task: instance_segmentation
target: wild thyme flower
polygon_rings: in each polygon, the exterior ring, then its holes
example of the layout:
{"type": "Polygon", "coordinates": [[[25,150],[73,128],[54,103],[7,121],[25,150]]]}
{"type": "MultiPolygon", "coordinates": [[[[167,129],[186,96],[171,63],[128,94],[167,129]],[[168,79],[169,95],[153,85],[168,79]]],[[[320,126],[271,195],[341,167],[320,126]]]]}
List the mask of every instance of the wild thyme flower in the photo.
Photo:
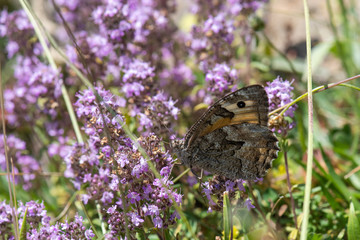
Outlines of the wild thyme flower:
{"type": "Polygon", "coordinates": [[[224,12],[231,15],[235,18],[240,14],[249,15],[255,12],[269,0],[228,0],[224,1],[210,0],[195,0],[191,10],[202,18],[200,19],[206,19],[210,15],[216,14],[220,12],[224,12]]]}
{"type": "Polygon", "coordinates": [[[5,200],[1,202],[0,203],[0,236],[7,237],[7,239],[13,239],[14,237],[14,235],[12,231],[13,227],[12,215],[12,211],[10,205],[6,204],[5,200]]]}
{"type": "Polygon", "coordinates": [[[126,97],[131,116],[137,116],[140,124],[137,131],[155,132],[159,135],[170,128],[173,122],[177,117],[179,110],[175,105],[175,101],[170,98],[163,92],[154,87],[154,68],[149,65],[148,63],[137,60],[129,64],[128,68],[124,71],[123,82],[123,87],[121,88],[126,97]]]}
{"type": "Polygon", "coordinates": [[[237,15],[241,13],[248,15],[255,12],[257,10],[261,7],[266,3],[269,1],[267,0],[227,0],[228,4],[231,6],[230,10],[233,15],[237,15]]]}
{"type": "MultiPolygon", "coordinates": [[[[25,203],[19,201],[17,212],[18,216],[19,228],[20,229],[27,208],[26,222],[27,226],[26,239],[33,240],[37,240],[58,239],[62,240],[69,239],[91,239],[95,236],[92,230],[86,228],[83,224],[83,218],[76,213],[74,221],[67,221],[64,223],[55,223],[55,225],[50,225],[50,218],[47,214],[44,204],[33,201],[25,203]]],[[[11,207],[4,201],[0,203],[0,235],[9,239],[14,239],[13,229],[12,212],[11,207]]]]}
{"type": "Polygon", "coordinates": [[[253,34],[248,20],[266,0],[229,0],[225,1],[207,0],[196,0],[192,8],[198,19],[198,24],[193,26],[190,37],[187,41],[187,45],[199,64],[201,70],[206,72],[214,67],[216,64],[221,63],[232,64],[233,58],[233,53],[236,52],[236,46],[233,46],[235,36],[241,37],[248,44],[252,34],[253,34]]]}
{"type": "MultiPolygon", "coordinates": [[[[279,76],[271,82],[268,82],[265,88],[269,98],[269,111],[272,111],[289,103],[293,101],[292,96],[292,92],[294,88],[291,85],[293,81],[289,82],[288,80],[284,80],[279,76]]],[[[282,136],[286,136],[288,131],[295,127],[295,122],[291,122],[278,116],[274,116],[269,120],[270,125],[273,129],[272,130],[282,135],[282,136]]],[[[290,119],[294,117],[294,112],[298,106],[295,104],[290,107],[284,114],[284,117],[288,117],[290,119]]]]}
{"type": "Polygon", "coordinates": [[[73,222],[67,221],[64,223],[55,223],[55,225],[50,225],[50,217],[48,216],[43,203],[39,203],[31,201],[24,204],[20,201],[18,210],[20,217],[19,222],[21,227],[26,209],[27,209],[27,213],[26,220],[27,228],[26,239],[35,240],[42,239],[40,240],[51,239],[91,239],[95,236],[92,230],[86,228],[83,224],[83,218],[76,213],[75,218],[73,222]]]}
{"type": "Polygon", "coordinates": [[[209,210],[210,212],[214,210],[217,211],[222,211],[223,205],[223,195],[225,191],[228,191],[230,200],[235,200],[236,192],[240,193],[241,197],[237,200],[239,205],[244,205],[244,202],[240,202],[246,197],[246,192],[244,186],[245,182],[240,179],[234,181],[224,177],[217,175],[216,174],[213,178],[207,181],[202,184],[204,193],[208,200],[209,204],[209,210]],[[217,201],[215,202],[215,198],[217,201]]]}
{"type": "Polygon", "coordinates": [[[66,239],[91,239],[95,236],[93,232],[89,229],[87,230],[86,228],[83,224],[83,217],[76,214],[75,217],[74,221],[71,222],[67,221],[64,223],[60,223],[60,229],[63,234],[61,235],[66,239]]]}
{"type": "Polygon", "coordinates": [[[244,205],[246,206],[249,211],[253,208],[255,208],[255,207],[252,203],[251,199],[249,198],[248,197],[245,201],[244,205]]]}
{"type": "MultiPolygon", "coordinates": [[[[66,176],[73,178],[76,188],[83,188],[87,193],[82,197],[86,203],[100,202],[104,213],[104,221],[108,222],[111,235],[120,236],[125,233],[125,216],[129,221],[128,228],[132,231],[142,227],[145,222],[145,217],[149,216],[155,226],[161,226],[165,228],[174,223],[176,219],[173,215],[172,204],[181,204],[181,195],[171,188],[172,183],[169,177],[173,164],[173,160],[169,154],[162,149],[160,139],[152,133],[138,139],[138,143],[147,153],[149,160],[145,159],[124,133],[120,123],[124,120],[120,110],[124,103],[122,99],[101,88],[96,88],[100,96],[104,101],[97,102],[92,91],[86,90],[78,94],[78,100],[75,105],[78,116],[85,120],[84,130],[90,136],[87,145],[74,145],[73,152],[66,157],[67,167],[66,176]],[[163,177],[158,180],[149,168],[147,161],[151,161],[163,177]],[[176,203],[170,198],[169,193],[174,197],[176,203]],[[127,207],[127,214],[122,210],[127,207]]],[[[141,75],[141,71],[128,75],[131,79],[135,73],[138,78],[147,78],[147,74],[141,75]]],[[[173,105],[164,101],[164,107],[168,104],[173,105]]],[[[160,97],[159,102],[164,100],[160,97]]]]}
{"type": "MultiPolygon", "coordinates": [[[[87,30],[91,29],[91,16],[92,12],[98,5],[102,4],[102,1],[95,0],[79,1],[73,1],[55,0],[56,5],[60,8],[65,21],[69,24],[71,23],[71,29],[75,32],[87,30]]],[[[56,33],[59,39],[65,40],[66,33],[62,31],[58,31],[56,33]]],[[[56,21],[61,22],[60,17],[56,15],[56,21]]]]}
{"type": "Polygon", "coordinates": [[[227,65],[223,63],[224,64],[216,64],[214,68],[211,70],[209,70],[205,77],[205,81],[207,81],[209,85],[208,90],[214,93],[215,96],[221,97],[225,94],[224,93],[228,92],[235,82],[237,77],[237,74],[235,69],[230,69],[227,65]]]}
{"type": "Polygon", "coordinates": [[[231,44],[234,38],[233,34],[234,30],[233,20],[224,18],[226,17],[222,14],[215,16],[211,16],[201,25],[194,26],[191,33],[191,38],[188,42],[188,46],[191,50],[193,55],[195,55],[198,60],[200,64],[200,69],[206,72],[207,71],[216,65],[216,63],[224,62],[228,62],[231,57],[233,52],[232,49],[231,44]]]}
{"type": "Polygon", "coordinates": [[[50,218],[46,213],[45,207],[43,203],[38,203],[34,201],[30,201],[26,203],[19,202],[18,211],[20,214],[19,224],[21,225],[23,221],[24,215],[27,208],[27,212],[26,221],[28,229],[36,229],[41,225],[48,225],[50,221],[50,218]]]}
{"type": "Polygon", "coordinates": [[[60,81],[61,76],[55,71],[48,66],[43,64],[36,58],[18,56],[14,71],[14,76],[17,81],[11,88],[5,90],[4,94],[5,104],[5,109],[7,113],[7,118],[10,124],[17,126],[22,123],[32,121],[42,115],[47,115],[54,119],[57,115],[57,109],[58,105],[57,100],[60,94],[60,81]],[[39,99],[43,99],[40,103],[39,99]]]}
{"type": "MultiPolygon", "coordinates": [[[[20,182],[25,190],[30,189],[33,185],[34,181],[36,177],[36,173],[40,171],[40,166],[38,162],[32,157],[26,154],[25,155],[26,146],[25,142],[19,139],[13,135],[9,135],[7,138],[7,144],[8,148],[9,158],[13,160],[13,165],[14,169],[11,170],[15,173],[19,173],[20,172],[24,174],[21,176],[15,176],[15,181],[18,185],[20,182]]],[[[0,134],[0,169],[5,172],[6,170],[5,147],[4,142],[4,138],[3,134],[0,134]]]]}
{"type": "Polygon", "coordinates": [[[16,54],[19,52],[24,56],[37,56],[42,53],[42,49],[40,45],[37,41],[31,41],[31,39],[35,37],[35,34],[32,26],[27,17],[25,11],[21,10],[8,13],[6,9],[0,12],[0,37],[7,37],[8,41],[7,50],[8,58],[12,58],[16,54]]]}

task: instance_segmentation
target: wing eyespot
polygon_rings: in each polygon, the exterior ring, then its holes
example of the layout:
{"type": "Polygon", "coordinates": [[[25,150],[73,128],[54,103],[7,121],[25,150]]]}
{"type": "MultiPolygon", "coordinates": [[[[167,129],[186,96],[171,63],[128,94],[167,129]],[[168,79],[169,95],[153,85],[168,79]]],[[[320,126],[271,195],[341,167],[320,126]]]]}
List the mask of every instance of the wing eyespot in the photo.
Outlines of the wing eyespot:
{"type": "Polygon", "coordinates": [[[237,102],[238,109],[239,108],[244,108],[246,104],[245,103],[244,101],[241,101],[237,102]]]}

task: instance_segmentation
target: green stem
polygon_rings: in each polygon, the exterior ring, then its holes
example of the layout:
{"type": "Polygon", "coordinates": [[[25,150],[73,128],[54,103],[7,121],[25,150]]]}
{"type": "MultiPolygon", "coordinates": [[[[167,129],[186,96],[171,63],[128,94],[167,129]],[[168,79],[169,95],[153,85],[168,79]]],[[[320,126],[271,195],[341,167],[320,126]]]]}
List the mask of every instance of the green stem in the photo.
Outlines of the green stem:
{"type": "Polygon", "coordinates": [[[307,70],[308,76],[308,143],[307,162],[306,175],[305,192],[303,208],[303,219],[302,223],[301,230],[300,240],[306,240],[307,238],[308,225],[310,209],[310,199],[312,180],[313,153],[313,109],[312,86],[312,80],[311,57],[311,41],[310,30],[309,15],[309,11],[308,7],[307,0],[303,0],[304,6],[305,23],[306,33],[307,62],[308,72],[307,70]]]}
{"type": "Polygon", "coordinates": [[[81,199],[78,196],[78,199],[77,199],[79,202],[81,206],[83,211],[84,211],[84,213],[89,221],[89,222],[94,233],[97,239],[99,238],[99,235],[97,231],[96,232],[96,228],[87,211],[87,210],[84,205],[81,199]]]}
{"type": "Polygon", "coordinates": [[[188,173],[188,172],[192,169],[188,168],[184,171],[173,180],[173,183],[175,183],[183,176],[188,173]]]}
{"type": "MultiPolygon", "coordinates": [[[[314,93],[318,93],[328,89],[332,88],[336,86],[343,86],[355,89],[356,90],[360,91],[360,88],[349,84],[344,83],[355,79],[360,78],[360,75],[355,75],[355,76],[342,80],[336,83],[334,83],[327,85],[323,85],[315,88],[310,92],[314,93]]],[[[269,115],[272,115],[280,111],[282,112],[278,115],[283,115],[291,106],[302,100],[308,96],[308,92],[305,93],[297,98],[293,101],[269,113],[269,115]]]]}

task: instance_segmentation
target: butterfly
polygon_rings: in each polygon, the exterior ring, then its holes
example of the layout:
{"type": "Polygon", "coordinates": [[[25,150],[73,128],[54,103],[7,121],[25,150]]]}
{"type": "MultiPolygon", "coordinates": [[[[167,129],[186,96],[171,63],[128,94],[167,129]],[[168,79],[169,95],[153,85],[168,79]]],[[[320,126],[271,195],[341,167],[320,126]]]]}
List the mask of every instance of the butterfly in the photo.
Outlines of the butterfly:
{"type": "Polygon", "coordinates": [[[272,162],[277,156],[279,150],[277,138],[268,127],[268,110],[269,106],[267,93],[262,85],[252,85],[237,90],[223,97],[210,106],[207,110],[195,123],[188,131],[184,139],[175,141],[173,148],[178,157],[183,163],[191,168],[200,168],[209,172],[223,176],[232,179],[254,180],[264,176],[269,168],[272,166],[272,162]]]}

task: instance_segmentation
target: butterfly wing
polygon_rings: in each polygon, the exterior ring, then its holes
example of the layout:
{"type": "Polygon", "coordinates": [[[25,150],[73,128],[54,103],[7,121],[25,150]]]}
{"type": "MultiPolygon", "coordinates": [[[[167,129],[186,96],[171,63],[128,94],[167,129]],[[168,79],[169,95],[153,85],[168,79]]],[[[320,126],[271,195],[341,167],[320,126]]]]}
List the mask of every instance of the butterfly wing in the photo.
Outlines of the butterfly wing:
{"type": "Polygon", "coordinates": [[[266,172],[271,166],[271,162],[277,155],[278,149],[276,136],[267,128],[268,114],[268,97],[263,87],[259,85],[253,85],[238,90],[225,96],[209,108],[203,115],[190,129],[185,138],[184,146],[186,154],[182,154],[187,158],[184,162],[189,163],[190,167],[198,167],[213,173],[225,176],[232,179],[253,179],[264,176],[266,172]]]}
{"type": "Polygon", "coordinates": [[[277,144],[277,140],[273,133],[266,127],[254,124],[244,123],[243,124],[226,126],[218,129],[203,136],[198,138],[194,144],[195,148],[192,148],[192,166],[201,168],[210,172],[224,176],[233,179],[240,179],[253,180],[260,177],[263,177],[271,166],[272,160],[277,157],[278,148],[277,144]]]}
{"type": "Polygon", "coordinates": [[[267,95],[264,89],[261,85],[252,85],[233,92],[225,96],[213,104],[199,119],[189,130],[185,137],[185,146],[187,147],[191,146],[194,140],[224,126],[233,125],[238,125],[244,123],[249,123],[258,124],[263,126],[267,126],[268,118],[268,100],[267,95]]]}

